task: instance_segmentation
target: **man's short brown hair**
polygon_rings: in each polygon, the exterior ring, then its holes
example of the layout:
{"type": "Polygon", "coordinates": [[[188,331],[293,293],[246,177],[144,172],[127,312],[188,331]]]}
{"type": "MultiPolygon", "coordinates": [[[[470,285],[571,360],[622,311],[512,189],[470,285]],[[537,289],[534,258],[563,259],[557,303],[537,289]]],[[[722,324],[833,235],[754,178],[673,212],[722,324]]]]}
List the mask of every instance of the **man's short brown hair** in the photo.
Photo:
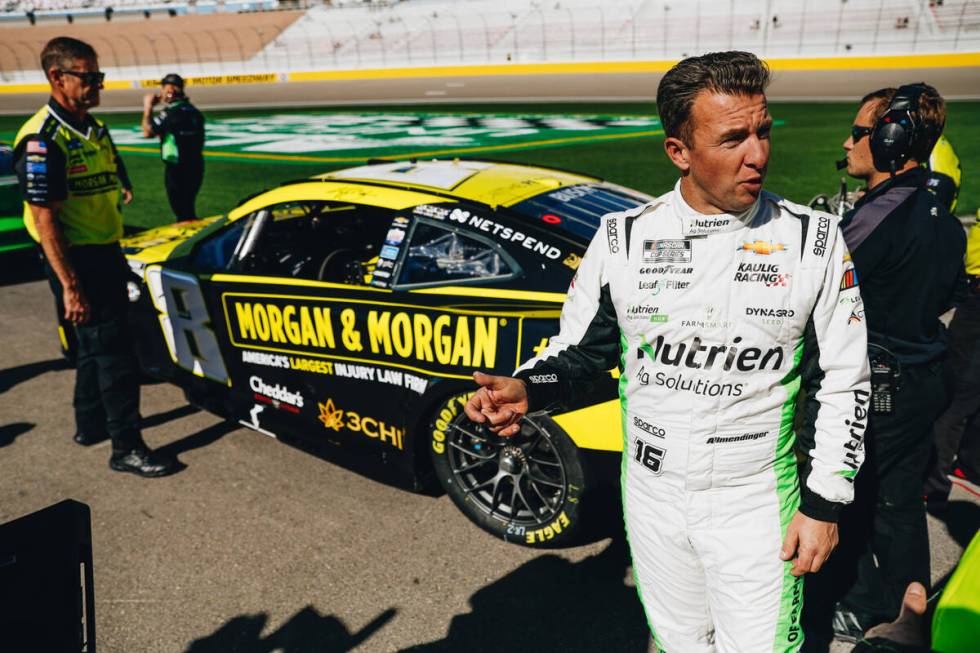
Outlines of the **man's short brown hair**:
{"type": "Polygon", "coordinates": [[[64,70],[70,69],[77,59],[97,59],[97,55],[94,49],[89,44],[74,38],[61,36],[51,39],[44,47],[40,56],[40,61],[42,69],[46,75],[50,68],[55,67],[64,70]]]}
{"type": "Polygon", "coordinates": [[[710,53],[682,60],[670,69],[659,83],[656,102],[663,129],[667,136],[677,138],[690,146],[693,129],[690,119],[691,110],[696,97],[702,91],[720,94],[749,96],[763,94],[770,81],[771,76],[768,66],[753,54],[740,51],[710,53]]]}
{"type": "MultiPolygon", "coordinates": [[[[919,126],[911,147],[911,158],[921,163],[927,161],[938,139],[941,135],[945,126],[946,112],[944,100],[935,88],[927,84],[921,83],[924,89],[919,98],[918,114],[919,126]]],[[[864,96],[861,101],[862,107],[869,102],[877,102],[872,118],[876,123],[884,116],[897,93],[898,89],[890,87],[880,89],[864,96]]]]}

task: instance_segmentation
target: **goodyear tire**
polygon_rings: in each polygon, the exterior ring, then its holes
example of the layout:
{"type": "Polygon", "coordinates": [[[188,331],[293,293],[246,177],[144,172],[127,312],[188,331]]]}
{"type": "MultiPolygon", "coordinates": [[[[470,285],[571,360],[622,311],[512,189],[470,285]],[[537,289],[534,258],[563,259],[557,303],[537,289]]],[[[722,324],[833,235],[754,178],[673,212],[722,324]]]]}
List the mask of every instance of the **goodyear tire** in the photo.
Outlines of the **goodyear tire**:
{"type": "Polygon", "coordinates": [[[524,417],[520,434],[504,439],[467,419],[463,410],[469,395],[458,395],[444,402],[436,409],[430,430],[431,454],[435,471],[440,483],[457,507],[479,527],[504,540],[535,548],[555,548],[578,543],[583,532],[582,498],[590,486],[587,464],[570,438],[552,419],[544,415],[524,417]]]}

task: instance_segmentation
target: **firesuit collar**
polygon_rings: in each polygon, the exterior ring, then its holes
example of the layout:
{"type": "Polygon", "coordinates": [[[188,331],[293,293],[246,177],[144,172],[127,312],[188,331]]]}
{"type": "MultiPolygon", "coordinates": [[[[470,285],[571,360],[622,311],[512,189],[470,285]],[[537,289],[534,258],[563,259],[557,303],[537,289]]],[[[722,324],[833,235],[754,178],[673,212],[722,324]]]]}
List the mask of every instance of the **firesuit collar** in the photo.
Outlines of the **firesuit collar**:
{"type": "Polygon", "coordinates": [[[759,199],[746,211],[736,214],[725,213],[719,214],[703,214],[696,211],[684,200],[680,188],[680,179],[674,187],[674,210],[682,225],[682,233],[686,236],[697,236],[734,231],[745,228],[750,225],[759,209],[761,203],[759,199]]]}

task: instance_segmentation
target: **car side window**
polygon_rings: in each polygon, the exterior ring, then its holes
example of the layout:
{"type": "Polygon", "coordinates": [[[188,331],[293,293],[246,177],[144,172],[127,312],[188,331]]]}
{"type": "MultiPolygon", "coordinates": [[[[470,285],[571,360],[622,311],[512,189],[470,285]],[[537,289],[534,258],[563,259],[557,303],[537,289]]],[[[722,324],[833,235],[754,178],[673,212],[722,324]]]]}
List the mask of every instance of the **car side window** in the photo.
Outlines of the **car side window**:
{"type": "Polygon", "coordinates": [[[225,225],[202,241],[195,250],[194,255],[195,270],[208,273],[226,270],[232,262],[233,256],[248,222],[248,218],[243,218],[225,225]]]}
{"type": "Polygon", "coordinates": [[[411,234],[407,253],[399,271],[397,287],[406,288],[465,283],[481,283],[504,280],[514,277],[517,271],[517,264],[496,244],[491,241],[446,225],[419,220],[411,234]]]}
{"type": "Polygon", "coordinates": [[[232,264],[235,271],[246,274],[276,276],[364,286],[370,277],[367,273],[367,262],[377,255],[391,219],[390,211],[376,207],[319,201],[292,201],[269,206],[256,213],[243,239],[241,261],[232,264]]]}
{"type": "Polygon", "coordinates": [[[254,243],[241,262],[241,271],[251,274],[300,278],[312,278],[311,268],[316,264],[314,260],[318,247],[311,218],[318,213],[320,202],[291,201],[273,205],[266,208],[267,216],[264,221],[253,221],[251,229],[261,229],[256,235],[254,243]]]}

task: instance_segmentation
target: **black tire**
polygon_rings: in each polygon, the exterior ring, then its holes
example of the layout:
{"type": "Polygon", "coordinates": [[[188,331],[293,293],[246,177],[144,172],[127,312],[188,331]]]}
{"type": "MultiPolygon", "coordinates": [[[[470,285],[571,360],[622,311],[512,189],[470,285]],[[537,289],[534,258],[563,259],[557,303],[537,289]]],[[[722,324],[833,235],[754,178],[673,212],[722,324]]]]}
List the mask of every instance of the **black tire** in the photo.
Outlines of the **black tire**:
{"type": "Polygon", "coordinates": [[[583,513],[583,499],[593,484],[587,460],[568,436],[549,416],[525,416],[520,434],[505,439],[496,435],[483,426],[472,423],[462,410],[469,395],[455,396],[440,404],[430,426],[431,457],[438,480],[457,507],[480,528],[507,541],[533,548],[558,548],[580,543],[589,521],[583,513]]]}

